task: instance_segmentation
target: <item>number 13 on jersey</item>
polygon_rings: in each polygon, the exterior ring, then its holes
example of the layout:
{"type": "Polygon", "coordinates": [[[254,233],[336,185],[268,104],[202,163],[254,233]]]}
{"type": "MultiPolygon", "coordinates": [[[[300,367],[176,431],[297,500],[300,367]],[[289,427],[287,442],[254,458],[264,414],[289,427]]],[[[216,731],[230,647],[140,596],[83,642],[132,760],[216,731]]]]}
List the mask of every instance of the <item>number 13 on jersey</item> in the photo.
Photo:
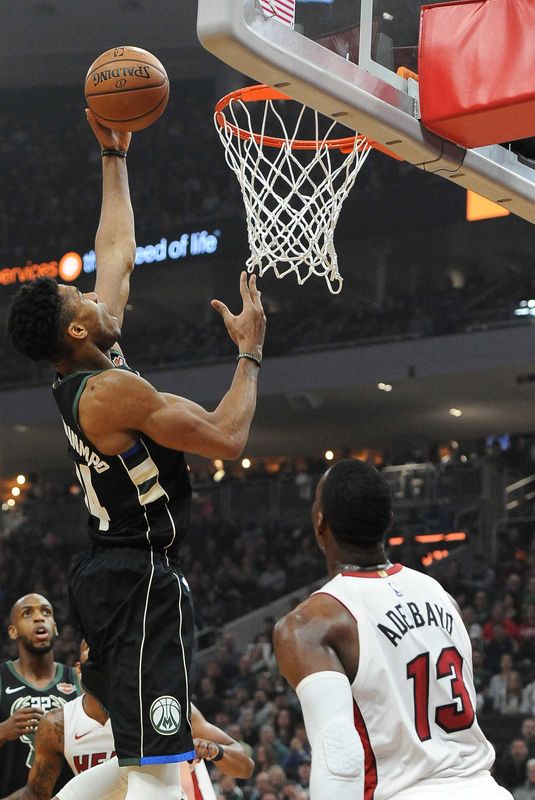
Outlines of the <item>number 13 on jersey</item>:
{"type": "Polygon", "coordinates": [[[429,717],[429,708],[430,680],[450,680],[451,695],[454,702],[436,707],[434,722],[447,733],[452,733],[470,728],[474,724],[475,712],[462,675],[463,659],[456,647],[447,647],[442,650],[436,662],[436,674],[432,675],[429,652],[422,653],[407,664],[407,679],[413,679],[414,716],[416,732],[421,742],[431,739],[431,733],[429,717]]]}

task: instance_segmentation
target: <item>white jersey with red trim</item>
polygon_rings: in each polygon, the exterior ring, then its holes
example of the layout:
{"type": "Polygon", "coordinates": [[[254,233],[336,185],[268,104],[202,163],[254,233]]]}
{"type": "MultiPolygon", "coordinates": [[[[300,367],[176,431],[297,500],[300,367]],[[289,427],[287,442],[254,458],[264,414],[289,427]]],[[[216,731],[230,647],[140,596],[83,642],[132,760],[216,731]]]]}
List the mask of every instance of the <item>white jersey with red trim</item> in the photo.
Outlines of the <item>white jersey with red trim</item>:
{"type": "Polygon", "coordinates": [[[75,775],[85,771],[112,758],[115,754],[114,743],[110,720],[103,725],[87,715],[83,707],[83,694],[63,707],[64,729],[64,756],[75,775]]]}
{"type": "Polygon", "coordinates": [[[352,685],[354,720],[365,750],[365,800],[385,800],[423,780],[468,777],[491,767],[495,757],[494,750],[483,734],[475,717],[476,697],[473,680],[471,643],[461,618],[450,598],[436,580],[398,564],[385,570],[340,573],[318,592],[334,596],[357,621],[360,649],[358,672],[352,685]]]}

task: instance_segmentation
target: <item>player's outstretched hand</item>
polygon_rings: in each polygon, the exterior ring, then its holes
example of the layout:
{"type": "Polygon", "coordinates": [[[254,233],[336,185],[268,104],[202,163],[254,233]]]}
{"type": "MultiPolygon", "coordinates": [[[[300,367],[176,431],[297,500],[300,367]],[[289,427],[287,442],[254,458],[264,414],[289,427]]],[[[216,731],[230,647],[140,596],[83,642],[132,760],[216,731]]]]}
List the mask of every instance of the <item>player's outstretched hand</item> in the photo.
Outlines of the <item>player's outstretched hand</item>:
{"type": "Polygon", "coordinates": [[[105,127],[99,123],[90,109],[86,108],[86,116],[89,124],[101,146],[102,149],[116,149],[124,151],[128,151],[132,135],[130,132],[123,132],[115,131],[105,127]]]}
{"type": "Polygon", "coordinates": [[[212,300],[211,305],[222,317],[228,332],[232,340],[238,347],[241,352],[249,352],[261,359],[266,326],[266,319],[261,301],[261,292],[257,289],[256,278],[254,274],[247,281],[247,274],[244,270],[240,276],[240,293],[242,298],[243,306],[241,313],[237,316],[233,315],[225,304],[218,300],[212,300]]]}
{"type": "Polygon", "coordinates": [[[10,717],[0,724],[0,739],[5,741],[17,739],[22,735],[31,733],[35,731],[37,727],[40,717],[44,714],[41,708],[26,707],[18,710],[10,717]]]}

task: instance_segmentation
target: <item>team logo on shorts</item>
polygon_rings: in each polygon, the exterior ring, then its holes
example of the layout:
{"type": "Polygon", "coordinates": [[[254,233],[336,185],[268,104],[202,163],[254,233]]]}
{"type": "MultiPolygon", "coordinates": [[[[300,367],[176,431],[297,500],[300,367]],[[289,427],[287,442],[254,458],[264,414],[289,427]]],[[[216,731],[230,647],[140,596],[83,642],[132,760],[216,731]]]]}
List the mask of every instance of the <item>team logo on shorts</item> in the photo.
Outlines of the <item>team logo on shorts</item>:
{"type": "Polygon", "coordinates": [[[178,701],[172,696],[161,696],[152,703],[150,710],[150,717],[151,723],[156,732],[162,735],[170,735],[174,734],[179,730],[181,721],[181,707],[178,701]]]}

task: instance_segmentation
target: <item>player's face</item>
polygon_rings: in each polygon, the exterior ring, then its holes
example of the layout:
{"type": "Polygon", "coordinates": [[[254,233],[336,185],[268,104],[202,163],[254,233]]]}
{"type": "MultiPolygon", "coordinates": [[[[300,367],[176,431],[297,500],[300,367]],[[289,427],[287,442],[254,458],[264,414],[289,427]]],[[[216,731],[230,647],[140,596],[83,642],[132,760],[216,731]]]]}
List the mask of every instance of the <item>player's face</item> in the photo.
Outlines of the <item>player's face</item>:
{"type": "Polygon", "coordinates": [[[57,289],[62,295],[73,307],[75,321],[80,323],[87,331],[91,341],[95,343],[99,348],[106,350],[120,338],[121,331],[116,317],[110,314],[105,303],[99,301],[96,292],[81,293],[76,287],[60,284],[57,289]]]}
{"type": "Polygon", "coordinates": [[[39,595],[27,595],[19,600],[15,607],[11,624],[9,628],[10,637],[23,647],[30,652],[38,654],[47,653],[52,649],[54,640],[57,635],[57,630],[51,605],[45,598],[39,595]]]}

